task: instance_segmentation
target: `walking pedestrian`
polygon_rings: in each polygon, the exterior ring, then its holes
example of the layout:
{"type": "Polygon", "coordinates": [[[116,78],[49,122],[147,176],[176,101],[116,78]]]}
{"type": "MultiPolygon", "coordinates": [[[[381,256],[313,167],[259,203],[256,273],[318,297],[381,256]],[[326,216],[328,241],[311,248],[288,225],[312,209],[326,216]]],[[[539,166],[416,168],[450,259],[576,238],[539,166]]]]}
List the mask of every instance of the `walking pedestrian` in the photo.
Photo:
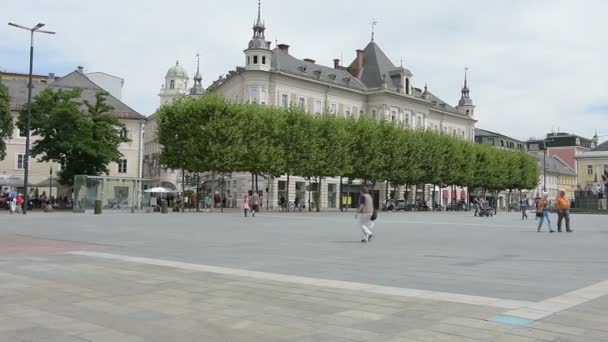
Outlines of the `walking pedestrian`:
{"type": "Polygon", "coordinates": [[[259,210],[260,201],[260,197],[256,190],[251,196],[251,209],[252,217],[255,217],[256,212],[260,211],[259,210]]]}
{"type": "Polygon", "coordinates": [[[524,195],[524,198],[520,200],[520,209],[522,213],[522,220],[526,219],[527,221],[528,217],[527,212],[529,206],[528,205],[528,200],[526,195],[524,195]]]}
{"type": "Polygon", "coordinates": [[[22,213],[23,211],[24,200],[23,195],[19,193],[17,196],[16,201],[16,212],[18,213],[22,213]]]}
{"type": "Polygon", "coordinates": [[[548,199],[548,195],[547,193],[543,193],[542,198],[539,200],[537,212],[539,211],[543,214],[540,218],[540,220],[537,231],[540,232],[540,230],[544,221],[545,220],[546,220],[549,228],[549,230],[552,234],[554,231],[552,228],[550,218],[550,205],[548,199]]]}
{"type": "Polygon", "coordinates": [[[475,209],[474,216],[478,216],[480,208],[481,202],[480,196],[478,195],[476,195],[473,202],[475,209]]]}
{"type": "Polygon", "coordinates": [[[373,204],[373,200],[366,185],[361,187],[361,194],[359,200],[359,207],[354,219],[357,219],[363,235],[362,243],[370,242],[374,236],[372,231],[374,224],[371,220],[374,210],[373,204]]]}
{"type": "Polygon", "coordinates": [[[570,205],[570,201],[566,194],[564,190],[560,190],[557,198],[556,199],[558,218],[557,229],[558,227],[558,232],[562,232],[562,220],[565,219],[566,231],[569,232],[574,232],[570,227],[570,219],[569,215],[570,205]]]}
{"type": "Polygon", "coordinates": [[[244,216],[246,217],[248,216],[248,212],[250,208],[250,201],[249,197],[247,193],[245,193],[242,204],[242,207],[244,212],[244,216]]]}

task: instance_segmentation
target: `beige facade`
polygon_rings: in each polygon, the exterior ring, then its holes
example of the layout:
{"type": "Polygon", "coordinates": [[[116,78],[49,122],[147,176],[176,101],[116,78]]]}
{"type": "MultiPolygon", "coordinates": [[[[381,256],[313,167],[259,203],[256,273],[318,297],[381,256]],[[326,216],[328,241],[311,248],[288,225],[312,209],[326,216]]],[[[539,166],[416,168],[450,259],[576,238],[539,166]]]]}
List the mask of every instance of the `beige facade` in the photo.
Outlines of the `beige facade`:
{"type": "Polygon", "coordinates": [[[608,151],[597,150],[591,150],[593,151],[583,153],[576,156],[578,171],[578,185],[582,190],[595,192],[603,190],[604,186],[603,185],[602,175],[604,175],[604,172],[608,172],[608,151]]]}
{"type": "MultiPolygon", "coordinates": [[[[124,124],[126,129],[125,133],[130,141],[119,146],[119,151],[122,155],[120,165],[112,162],[109,166],[109,176],[129,177],[141,177],[142,166],[141,162],[143,150],[142,134],[144,126],[145,118],[117,99],[110,95],[106,101],[115,109],[109,114],[117,117],[120,122],[124,124]]],[[[11,73],[0,73],[0,79],[9,89],[9,94],[11,98],[11,106],[15,127],[12,138],[7,140],[7,157],[0,162],[0,175],[9,176],[15,176],[23,179],[24,175],[25,132],[19,130],[16,126],[19,111],[27,105],[27,75],[11,73]]],[[[104,90],[94,83],[80,69],[60,78],[53,75],[47,77],[39,76],[34,78],[33,95],[48,87],[59,89],[79,88],[83,90],[82,98],[91,101],[96,93],[104,90]]],[[[39,162],[34,158],[30,158],[30,165],[29,178],[32,189],[38,186],[40,195],[43,191],[48,192],[48,184],[51,167],[53,171],[53,177],[57,177],[60,168],[59,164],[39,162]]],[[[53,186],[53,195],[69,194],[72,189],[58,189],[53,186]]],[[[32,135],[30,143],[34,144],[38,137],[32,135]]]]}

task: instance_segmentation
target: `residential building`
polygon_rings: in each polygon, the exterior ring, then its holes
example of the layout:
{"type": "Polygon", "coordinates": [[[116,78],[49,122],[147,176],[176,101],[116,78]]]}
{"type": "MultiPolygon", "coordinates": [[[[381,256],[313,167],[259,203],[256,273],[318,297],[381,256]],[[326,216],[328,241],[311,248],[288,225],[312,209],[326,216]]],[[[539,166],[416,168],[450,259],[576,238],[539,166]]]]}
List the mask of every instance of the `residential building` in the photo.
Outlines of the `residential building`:
{"type": "Polygon", "coordinates": [[[593,140],[576,135],[563,132],[559,132],[555,133],[548,133],[544,139],[531,139],[526,142],[529,151],[537,151],[546,149],[547,156],[558,156],[572,168],[572,169],[577,170],[576,160],[575,156],[591,150],[593,144],[593,140]]]}
{"type": "Polygon", "coordinates": [[[506,136],[502,134],[486,130],[479,128],[475,128],[475,143],[481,144],[490,145],[500,149],[510,150],[525,151],[527,150],[526,143],[516,139],[506,136]]]}
{"type": "Polygon", "coordinates": [[[122,89],[124,85],[125,79],[102,72],[94,72],[92,73],[87,73],[86,76],[93,82],[102,88],[118,100],[122,101],[122,89]]]}
{"type": "MultiPolygon", "coordinates": [[[[107,103],[114,108],[108,114],[115,117],[126,126],[122,133],[131,140],[120,145],[119,150],[122,155],[120,162],[109,164],[110,176],[131,177],[141,177],[141,160],[143,144],[141,139],[145,118],[129,106],[110,94],[107,98],[107,103]]],[[[27,75],[14,73],[0,73],[0,81],[9,88],[9,92],[11,109],[15,126],[13,137],[7,141],[7,157],[0,162],[0,175],[24,177],[25,131],[16,127],[19,112],[27,106],[27,75]]],[[[34,96],[47,88],[58,90],[80,88],[82,92],[80,99],[94,102],[96,93],[106,91],[86,76],[81,66],[78,69],[63,77],[56,77],[52,74],[45,76],[37,75],[33,79],[32,95],[34,96]]],[[[38,183],[43,190],[49,177],[50,169],[54,170],[55,176],[60,169],[60,164],[39,162],[31,156],[29,180],[35,187],[38,183]]],[[[38,137],[32,135],[32,145],[38,137]]]]}
{"type": "Polygon", "coordinates": [[[606,182],[602,180],[602,175],[608,175],[608,140],[589,151],[575,156],[578,166],[578,185],[581,190],[590,191],[596,194],[599,193],[605,193],[605,186],[606,182]]]}
{"type": "Polygon", "coordinates": [[[575,170],[570,167],[567,163],[557,156],[544,155],[543,153],[532,153],[537,159],[540,171],[538,187],[534,191],[534,195],[539,195],[546,191],[549,195],[549,198],[556,198],[560,190],[566,191],[567,196],[573,199],[575,198],[576,184],[576,179],[577,175],[575,170]]]}

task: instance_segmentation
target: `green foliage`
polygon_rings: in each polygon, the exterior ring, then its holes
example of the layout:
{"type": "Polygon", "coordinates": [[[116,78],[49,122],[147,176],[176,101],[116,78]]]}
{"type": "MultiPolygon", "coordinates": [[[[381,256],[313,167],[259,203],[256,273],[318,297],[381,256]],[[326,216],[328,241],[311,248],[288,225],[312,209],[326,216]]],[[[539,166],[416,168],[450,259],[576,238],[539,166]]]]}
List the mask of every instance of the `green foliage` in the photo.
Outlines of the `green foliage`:
{"type": "MultiPolygon", "coordinates": [[[[98,175],[109,172],[108,166],[109,162],[118,162],[122,155],[118,150],[119,144],[129,140],[120,133],[126,128],[116,118],[106,114],[113,108],[106,103],[107,93],[96,93],[96,100],[93,104],[83,101],[86,112],[81,110],[81,104],[78,100],[81,94],[79,89],[55,91],[49,88],[36,95],[32,104],[32,113],[31,130],[32,134],[38,137],[32,145],[32,155],[45,163],[50,161],[59,163],[63,166],[59,174],[59,182],[67,186],[72,185],[75,175],[98,175]]],[[[27,118],[27,110],[20,112],[18,125],[21,129],[26,126],[27,118]]]]}
{"type": "Polygon", "coordinates": [[[318,181],[323,177],[341,176],[363,180],[371,184],[386,181],[394,186],[423,183],[466,186],[491,190],[534,188],[538,177],[538,170],[533,159],[524,153],[498,150],[490,146],[474,144],[444,134],[419,130],[408,130],[386,121],[376,122],[366,118],[357,120],[328,115],[310,115],[297,108],[286,109],[248,104],[234,104],[212,93],[197,99],[184,98],[162,108],[158,114],[159,121],[158,140],[163,147],[161,161],[167,166],[197,172],[211,171],[218,172],[240,171],[277,177],[283,174],[301,176],[318,181]]]}
{"type": "Polygon", "coordinates": [[[0,161],[6,157],[6,141],[12,137],[13,129],[13,124],[12,115],[10,109],[10,100],[9,93],[7,87],[0,82],[0,161]]]}

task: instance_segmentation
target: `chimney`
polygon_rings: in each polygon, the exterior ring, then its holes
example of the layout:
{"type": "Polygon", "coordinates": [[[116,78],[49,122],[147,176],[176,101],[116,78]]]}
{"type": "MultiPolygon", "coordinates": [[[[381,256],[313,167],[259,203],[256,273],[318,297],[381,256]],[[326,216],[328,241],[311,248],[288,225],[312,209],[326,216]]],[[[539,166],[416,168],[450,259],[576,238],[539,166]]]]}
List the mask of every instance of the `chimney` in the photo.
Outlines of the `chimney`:
{"type": "Polygon", "coordinates": [[[333,60],[334,64],[334,69],[340,69],[340,59],[335,59],[333,60]]]}
{"type": "Polygon", "coordinates": [[[278,48],[284,52],[288,54],[289,52],[289,45],[285,44],[281,44],[277,45],[278,48]]]}
{"type": "Polygon", "coordinates": [[[356,51],[356,75],[354,76],[358,77],[360,76],[363,69],[364,50],[358,49],[356,51]]]}
{"type": "Polygon", "coordinates": [[[84,68],[82,66],[78,66],[77,68],[78,72],[83,73],[84,68]]]}
{"type": "Polygon", "coordinates": [[[308,58],[305,58],[304,61],[311,63],[313,63],[313,65],[316,61],[312,59],[308,58]]]}

